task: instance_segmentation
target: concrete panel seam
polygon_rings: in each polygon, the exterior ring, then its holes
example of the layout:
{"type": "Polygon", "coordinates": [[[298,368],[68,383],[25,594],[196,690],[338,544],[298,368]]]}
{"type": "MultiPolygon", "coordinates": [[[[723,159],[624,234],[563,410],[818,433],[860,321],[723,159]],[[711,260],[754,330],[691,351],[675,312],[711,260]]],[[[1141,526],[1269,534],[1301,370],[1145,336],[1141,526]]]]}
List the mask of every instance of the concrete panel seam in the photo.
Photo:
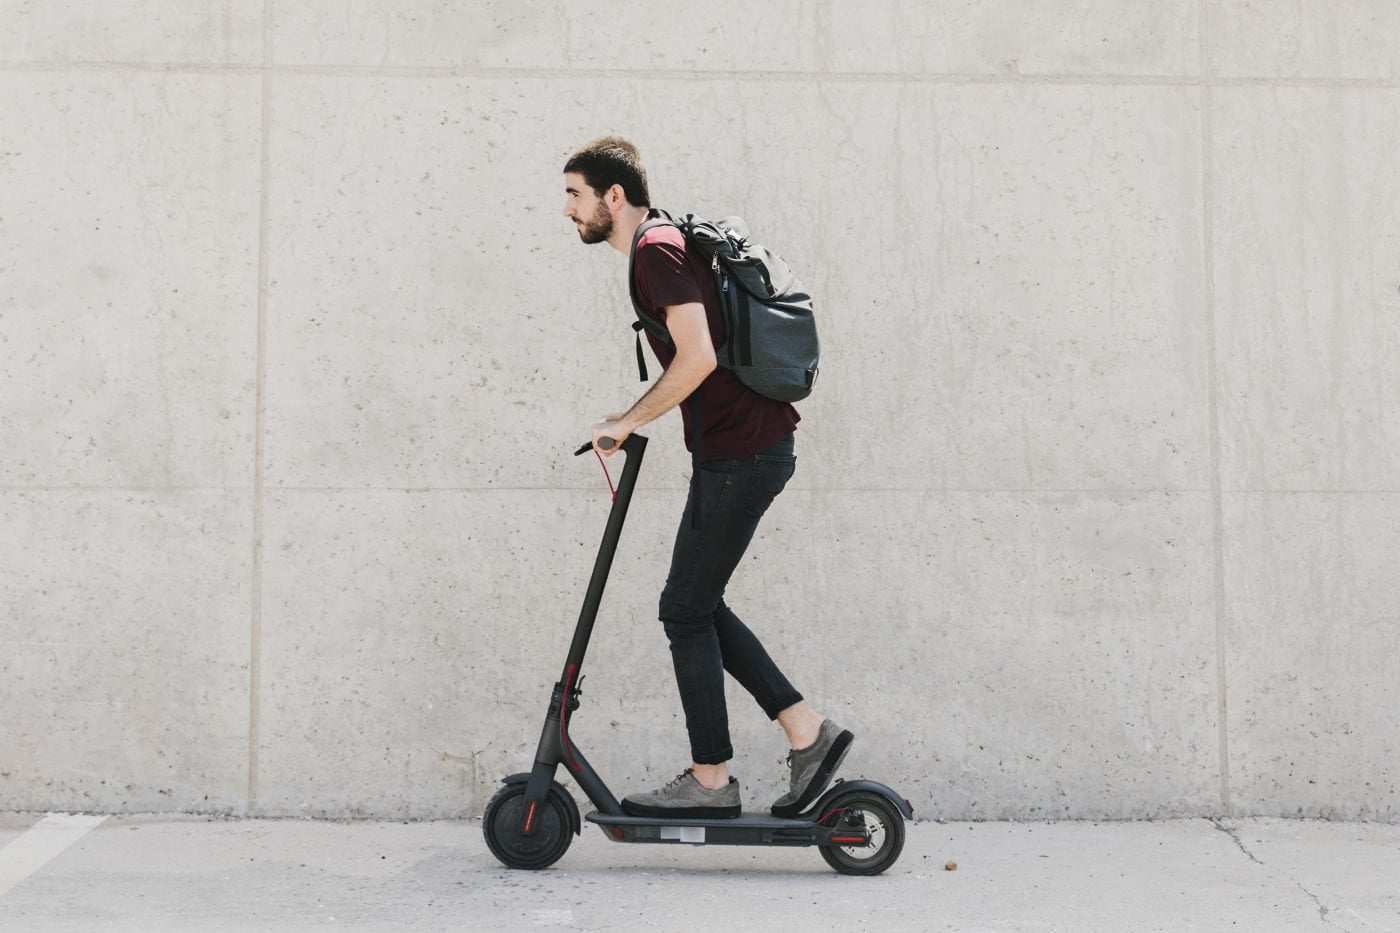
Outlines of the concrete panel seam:
{"type": "Polygon", "coordinates": [[[195,485],[165,484],[154,486],[88,484],[0,484],[0,491],[13,492],[81,492],[85,491],[100,492],[165,493],[214,492],[229,492],[244,491],[250,488],[245,484],[215,485],[195,485]]]}
{"type": "Polygon", "coordinates": [[[1211,70],[1205,0],[1201,0],[1199,24],[1203,75],[1200,88],[1201,166],[1201,213],[1207,356],[1207,394],[1211,482],[1213,605],[1215,627],[1218,753],[1219,757],[1219,784],[1222,815],[1232,816],[1231,803],[1228,717],[1228,680],[1226,643],[1223,539],[1224,533],[1221,482],[1221,447],[1219,417],[1219,386],[1213,229],[1212,126],[1213,96],[1210,75],[1211,70]]]}
{"type": "Polygon", "coordinates": [[[227,64],[231,61],[232,53],[233,9],[233,0],[225,0],[223,15],[223,30],[224,36],[223,63],[227,64]]]}
{"type": "Polygon", "coordinates": [[[819,3],[815,5],[816,33],[816,39],[818,47],[818,59],[823,73],[831,73],[834,59],[833,40],[833,33],[829,5],[825,3],[819,3]]]}
{"type": "Polygon", "coordinates": [[[345,77],[406,77],[464,79],[474,78],[528,80],[728,81],[971,85],[1200,87],[1306,89],[1400,89],[1400,79],[1384,78],[1158,75],[1027,74],[1013,73],[961,74],[951,73],[796,71],[778,72],[726,70],[657,70],[463,67],[450,66],[256,65],[210,63],[90,61],[1,61],[0,71],[23,72],[131,71],[156,73],[257,74],[345,77]]]}
{"type": "Polygon", "coordinates": [[[257,308],[255,371],[255,408],[252,575],[249,662],[249,726],[247,812],[254,813],[258,804],[259,777],[262,583],[262,559],[264,524],[263,488],[265,459],[267,298],[268,294],[268,222],[272,72],[266,67],[271,57],[271,0],[265,0],[263,14],[264,67],[262,73],[261,105],[257,308]]]}
{"type": "MultiPolygon", "coordinates": [[[[785,489],[797,492],[832,492],[881,493],[890,492],[956,494],[1088,495],[1117,496],[1207,494],[1215,491],[1211,488],[1173,487],[993,487],[883,486],[875,487],[830,485],[808,486],[791,483],[785,489]]],[[[562,485],[418,485],[406,487],[381,485],[319,486],[292,484],[272,486],[272,491],[323,493],[362,492],[434,493],[443,492],[596,492],[605,485],[601,475],[597,483],[562,485]]],[[[684,492],[690,488],[688,483],[639,486],[639,491],[684,492]]],[[[1338,490],[1303,490],[1295,492],[1318,492],[1329,495],[1336,494],[1338,490]]],[[[66,490],[81,488],[106,489],[110,487],[53,487],[66,490]]],[[[1278,494],[1279,490],[1258,490],[1260,494],[1278,494]]],[[[42,487],[14,487],[22,490],[42,487]]],[[[173,487],[158,487],[163,490],[173,487]]]]}
{"type": "MultiPolygon", "coordinates": [[[[957,495],[1000,494],[1033,495],[1075,495],[1118,496],[1214,494],[1217,490],[1211,487],[1007,487],[884,486],[876,487],[848,486],[808,486],[791,483],[786,488],[793,492],[846,493],[930,493],[957,495]]],[[[506,486],[502,485],[459,486],[455,485],[411,486],[316,486],[289,484],[270,487],[275,492],[329,493],[362,492],[427,493],[460,492],[596,492],[595,484],[506,486]]],[[[100,492],[169,493],[236,492],[250,489],[245,485],[171,485],[149,486],[73,484],[0,484],[0,492],[100,492]]],[[[1221,494],[1245,496],[1361,496],[1396,495],[1398,490],[1383,488],[1241,488],[1220,486],[1221,494]]],[[[684,492],[689,485],[647,485],[644,490],[659,492],[684,492]]]]}
{"type": "Polygon", "coordinates": [[[1209,0],[1198,0],[1198,37],[1200,60],[1203,81],[1212,81],[1215,77],[1215,71],[1213,57],[1213,47],[1210,41],[1209,18],[1209,0]]]}
{"type": "MultiPolygon", "coordinates": [[[[1164,487],[1152,488],[1108,487],[1058,488],[1047,487],[1017,488],[921,486],[873,487],[833,486],[804,486],[790,483],[786,488],[789,492],[808,493],[925,493],[943,495],[1077,495],[1111,497],[1125,497],[1159,495],[1206,495],[1216,491],[1209,488],[1164,487]]],[[[588,493],[597,492],[602,483],[601,478],[598,484],[559,486],[424,486],[405,487],[389,486],[321,486],[281,485],[273,487],[274,492],[327,493],[372,492],[412,493],[477,492],[551,492],[588,493]]],[[[667,485],[640,486],[638,492],[686,492],[689,485],[667,485]]],[[[1323,489],[1322,494],[1332,495],[1338,491],[1323,489]]],[[[1276,491],[1262,491],[1258,493],[1273,495],[1276,491]]]]}

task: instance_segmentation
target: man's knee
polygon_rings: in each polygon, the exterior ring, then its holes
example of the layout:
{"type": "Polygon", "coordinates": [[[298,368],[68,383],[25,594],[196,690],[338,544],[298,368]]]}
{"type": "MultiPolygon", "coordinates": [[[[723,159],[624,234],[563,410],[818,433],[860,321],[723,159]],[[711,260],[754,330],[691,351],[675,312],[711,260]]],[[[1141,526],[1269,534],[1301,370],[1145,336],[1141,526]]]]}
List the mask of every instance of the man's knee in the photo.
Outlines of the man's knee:
{"type": "Polygon", "coordinates": [[[658,608],[658,616],[663,625],[668,636],[672,638],[692,636],[706,633],[714,627],[715,604],[711,601],[697,601],[684,598],[683,594],[674,593],[669,588],[662,594],[658,608]]]}
{"type": "Polygon", "coordinates": [[[672,620],[662,620],[664,630],[669,642],[674,646],[679,643],[688,643],[695,639],[702,639],[708,636],[713,630],[713,624],[711,620],[676,621],[672,620]]]}
{"type": "Polygon", "coordinates": [[[664,623],[676,622],[685,623],[711,619],[714,612],[717,599],[695,591],[700,588],[686,582],[670,579],[664,587],[658,602],[658,618],[664,623]]]}

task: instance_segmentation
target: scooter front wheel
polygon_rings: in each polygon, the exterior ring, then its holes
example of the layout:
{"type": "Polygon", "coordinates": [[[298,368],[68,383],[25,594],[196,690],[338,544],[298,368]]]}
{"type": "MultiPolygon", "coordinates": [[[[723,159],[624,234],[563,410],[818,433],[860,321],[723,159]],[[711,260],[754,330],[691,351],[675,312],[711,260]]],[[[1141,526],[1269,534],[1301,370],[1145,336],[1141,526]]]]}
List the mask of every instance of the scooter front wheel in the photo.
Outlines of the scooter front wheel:
{"type": "Polygon", "coordinates": [[[870,839],[868,846],[824,846],[820,849],[823,859],[839,873],[852,875],[876,875],[890,867],[901,853],[905,838],[904,818],[898,807],[883,795],[866,791],[856,791],[839,797],[832,801],[834,826],[868,832],[870,839]]]}
{"type": "Polygon", "coordinates": [[[483,815],[483,829],[488,847],[496,858],[509,868],[533,870],[546,868],[564,855],[570,845],[572,833],[566,804],[558,797],[566,792],[556,783],[552,784],[544,802],[534,834],[526,837],[521,831],[522,808],[527,786],[523,782],[502,787],[490,800],[483,815]]]}

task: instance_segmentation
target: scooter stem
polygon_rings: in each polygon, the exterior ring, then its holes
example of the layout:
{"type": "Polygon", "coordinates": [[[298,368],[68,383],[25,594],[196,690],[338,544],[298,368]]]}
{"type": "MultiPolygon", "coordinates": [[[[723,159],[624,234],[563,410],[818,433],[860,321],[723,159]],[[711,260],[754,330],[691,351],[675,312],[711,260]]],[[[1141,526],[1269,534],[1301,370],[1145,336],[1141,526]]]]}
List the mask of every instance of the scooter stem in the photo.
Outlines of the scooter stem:
{"type": "Polygon", "coordinates": [[[575,633],[560,680],[564,681],[571,669],[577,675],[586,652],[602,597],[648,441],[643,435],[631,434],[622,444],[620,449],[626,456],[624,469],[616,489],[616,493],[578,620],[575,633]]]}
{"type": "MultiPolygon", "coordinates": [[[[569,713],[578,706],[578,684],[581,679],[580,671],[633,492],[647,442],[644,436],[633,434],[621,446],[621,450],[627,455],[624,470],[618,485],[588,588],[563,670],[555,686],[522,804],[521,833],[526,838],[532,837],[539,826],[535,816],[541,806],[558,764],[563,763],[602,813],[622,814],[620,805],[568,736],[569,713]]],[[[576,454],[584,454],[593,448],[591,442],[579,448],[576,454]]]]}

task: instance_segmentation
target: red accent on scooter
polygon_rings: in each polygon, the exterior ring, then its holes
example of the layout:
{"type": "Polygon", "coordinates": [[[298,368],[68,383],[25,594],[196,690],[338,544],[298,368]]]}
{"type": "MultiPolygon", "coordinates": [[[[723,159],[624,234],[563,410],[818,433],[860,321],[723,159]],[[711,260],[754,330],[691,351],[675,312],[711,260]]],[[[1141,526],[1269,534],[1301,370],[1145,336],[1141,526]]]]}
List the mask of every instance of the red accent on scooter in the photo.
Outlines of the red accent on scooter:
{"type": "Polygon", "coordinates": [[[604,472],[609,488],[612,500],[616,501],[616,491],[611,480],[610,475],[605,462],[600,454],[595,447],[594,452],[604,472]]]}
{"type": "Polygon", "coordinates": [[[532,801],[530,805],[524,825],[524,832],[528,833],[531,828],[537,805],[537,803],[532,801]]]}
{"type": "Polygon", "coordinates": [[[869,841],[866,837],[860,836],[834,836],[829,838],[834,842],[865,843],[869,841]]]}

